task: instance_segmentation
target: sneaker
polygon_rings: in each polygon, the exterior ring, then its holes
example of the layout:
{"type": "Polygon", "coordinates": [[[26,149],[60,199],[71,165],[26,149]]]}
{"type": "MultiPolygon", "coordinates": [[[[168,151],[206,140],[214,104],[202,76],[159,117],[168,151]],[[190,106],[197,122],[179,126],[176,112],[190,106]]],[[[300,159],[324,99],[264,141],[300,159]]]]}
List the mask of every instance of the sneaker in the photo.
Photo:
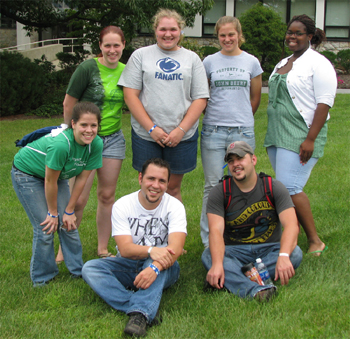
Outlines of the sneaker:
{"type": "Polygon", "coordinates": [[[133,312],[129,314],[130,317],[128,322],[124,330],[124,333],[129,334],[127,335],[138,337],[142,337],[146,335],[147,320],[145,316],[141,313],[137,312],[133,312]]]}
{"type": "Polygon", "coordinates": [[[276,291],[277,290],[273,287],[271,288],[265,289],[258,292],[254,297],[256,299],[261,302],[267,302],[275,295],[276,291]]]}

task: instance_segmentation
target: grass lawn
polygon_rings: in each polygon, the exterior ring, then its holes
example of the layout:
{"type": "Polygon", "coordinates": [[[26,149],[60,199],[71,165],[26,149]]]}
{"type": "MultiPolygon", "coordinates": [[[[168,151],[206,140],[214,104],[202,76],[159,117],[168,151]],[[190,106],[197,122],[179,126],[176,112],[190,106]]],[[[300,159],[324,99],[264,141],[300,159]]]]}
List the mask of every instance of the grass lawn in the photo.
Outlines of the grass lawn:
{"type": "MultiPolygon", "coordinates": [[[[206,273],[200,259],[203,248],[200,240],[199,225],[204,178],[199,151],[197,168],[184,177],[182,192],[188,223],[188,235],[185,247],[188,253],[180,258],[181,276],[177,284],[164,292],[160,308],[164,323],[148,330],[148,338],[267,338],[350,338],[350,289],[349,285],[350,249],[349,229],[350,225],[349,201],[350,181],[349,165],[350,95],[338,94],[328,126],[328,140],[325,150],[325,156],[319,160],[305,189],[310,199],[319,235],[330,249],[320,258],[305,255],[303,261],[288,286],[282,286],[277,281],[278,295],[272,302],[265,304],[241,299],[227,292],[221,291],[206,294],[202,289],[206,273]]],[[[115,311],[101,300],[82,279],[72,280],[64,264],[60,264],[60,274],[52,283],[42,288],[33,288],[29,274],[29,269],[32,245],[32,227],[12,188],[10,173],[13,157],[17,150],[13,141],[38,128],[61,123],[60,119],[1,121],[0,126],[0,148],[1,152],[0,175],[0,209],[1,213],[0,262],[0,338],[124,338],[123,330],[128,318],[125,314],[115,311]]],[[[96,204],[96,185],[94,185],[80,229],[85,261],[96,258],[97,236],[95,221],[96,204]]],[[[130,116],[123,115],[123,129],[127,142],[127,158],[124,162],[118,184],[116,199],[138,189],[137,173],[131,166],[130,116]]],[[[263,94],[261,105],[256,115],[257,170],[273,174],[266,152],[262,146],[266,129],[267,94],[263,94]]],[[[308,247],[304,231],[299,235],[299,245],[305,254],[308,247]]],[[[110,239],[109,250],[114,252],[114,240],[110,239]]]]}

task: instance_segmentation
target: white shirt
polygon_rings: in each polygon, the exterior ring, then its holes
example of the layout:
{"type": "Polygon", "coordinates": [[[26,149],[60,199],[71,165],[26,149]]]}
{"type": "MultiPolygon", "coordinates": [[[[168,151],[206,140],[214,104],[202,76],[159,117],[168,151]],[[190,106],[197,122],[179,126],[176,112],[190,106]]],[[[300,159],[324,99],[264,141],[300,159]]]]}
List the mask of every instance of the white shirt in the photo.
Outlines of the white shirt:
{"type": "MultiPolygon", "coordinates": [[[[293,62],[292,68],[287,75],[287,88],[295,106],[303,118],[309,129],[313,121],[315,111],[318,104],[322,103],[332,107],[334,103],[334,99],[336,94],[337,82],[336,73],[333,66],[327,58],[310,48],[293,62]]],[[[283,67],[291,56],[289,56],[278,63],[275,67],[270,77],[280,68],[283,67]]],[[[327,121],[330,117],[328,113],[327,121]]]]}
{"type": "Polygon", "coordinates": [[[143,207],[139,201],[138,195],[139,191],[137,191],[121,198],[114,203],[112,210],[112,236],[125,235],[131,235],[133,239],[133,243],[138,245],[164,247],[168,245],[168,235],[174,232],[182,232],[187,234],[186,226],[187,226],[185,209],[182,203],[177,199],[164,192],[164,194],[160,203],[154,210],[148,210],[143,207]]]}

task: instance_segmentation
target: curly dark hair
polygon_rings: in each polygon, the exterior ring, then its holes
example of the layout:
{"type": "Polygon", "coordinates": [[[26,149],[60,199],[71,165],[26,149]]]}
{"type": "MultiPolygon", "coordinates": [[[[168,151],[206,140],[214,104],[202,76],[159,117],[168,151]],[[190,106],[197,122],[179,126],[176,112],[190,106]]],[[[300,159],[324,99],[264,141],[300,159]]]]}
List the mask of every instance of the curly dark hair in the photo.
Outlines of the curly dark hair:
{"type": "Polygon", "coordinates": [[[311,44],[316,46],[317,47],[324,41],[326,41],[326,36],[324,31],[318,28],[316,28],[314,20],[313,20],[308,16],[304,14],[303,15],[299,15],[293,16],[293,17],[290,21],[287,26],[287,29],[294,21],[301,22],[306,28],[306,30],[307,34],[311,34],[312,35],[311,44]]]}

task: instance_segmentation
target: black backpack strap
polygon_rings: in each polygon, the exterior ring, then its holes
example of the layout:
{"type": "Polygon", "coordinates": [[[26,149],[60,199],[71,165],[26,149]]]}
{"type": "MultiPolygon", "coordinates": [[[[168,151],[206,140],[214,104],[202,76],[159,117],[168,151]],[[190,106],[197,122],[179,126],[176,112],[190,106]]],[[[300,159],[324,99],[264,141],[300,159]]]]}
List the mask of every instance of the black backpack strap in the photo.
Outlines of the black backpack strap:
{"type": "Polygon", "coordinates": [[[219,181],[223,183],[224,198],[224,202],[225,210],[226,211],[229,206],[231,202],[232,197],[231,190],[231,183],[232,177],[230,176],[225,176],[219,181]]]}
{"type": "Polygon", "coordinates": [[[264,188],[265,194],[267,200],[273,208],[275,208],[274,201],[274,199],[272,187],[272,180],[271,176],[264,174],[266,173],[260,172],[259,177],[263,179],[264,184],[264,188]]]}

